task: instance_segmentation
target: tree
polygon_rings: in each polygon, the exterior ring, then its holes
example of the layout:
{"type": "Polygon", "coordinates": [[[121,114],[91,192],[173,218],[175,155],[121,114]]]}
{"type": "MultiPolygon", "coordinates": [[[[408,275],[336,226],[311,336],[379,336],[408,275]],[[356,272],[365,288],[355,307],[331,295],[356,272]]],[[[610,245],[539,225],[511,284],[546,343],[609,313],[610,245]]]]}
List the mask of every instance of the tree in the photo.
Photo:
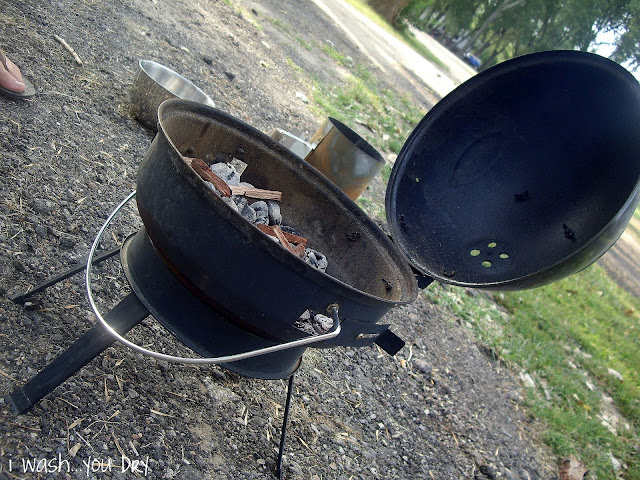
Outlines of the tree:
{"type": "Polygon", "coordinates": [[[394,26],[401,12],[413,0],[368,0],[368,4],[373,9],[390,23],[394,26]]]}
{"type": "MultiPolygon", "coordinates": [[[[585,51],[596,51],[602,33],[614,33],[615,50],[609,57],[631,69],[640,69],[640,0],[412,0],[403,14],[410,23],[426,30],[433,29],[435,21],[445,41],[456,38],[456,45],[465,50],[471,50],[478,55],[486,66],[523,54],[546,50],[561,49],[573,49],[585,51]]],[[[399,4],[393,0],[369,0],[380,2],[388,7],[399,4]]]]}
{"type": "Polygon", "coordinates": [[[524,0],[503,0],[492,12],[486,19],[482,24],[472,35],[467,44],[469,49],[473,49],[474,44],[485,32],[490,25],[507,10],[511,9],[524,3],[524,0]]]}

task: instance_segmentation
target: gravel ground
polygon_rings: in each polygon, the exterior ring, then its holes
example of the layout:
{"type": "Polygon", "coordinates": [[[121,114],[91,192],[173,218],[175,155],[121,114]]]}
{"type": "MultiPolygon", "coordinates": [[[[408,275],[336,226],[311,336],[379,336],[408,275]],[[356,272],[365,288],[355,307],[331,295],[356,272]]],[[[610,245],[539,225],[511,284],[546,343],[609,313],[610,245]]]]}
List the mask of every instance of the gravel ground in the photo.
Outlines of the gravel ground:
{"type": "MultiPolygon", "coordinates": [[[[155,59],[195,81],[224,110],[268,133],[276,126],[311,134],[320,123],[297,93],[313,94],[294,64],[324,82],[338,82],[343,72],[319,48],[329,38],[335,49],[366,65],[366,59],[311,2],[294,0],[253,2],[139,0],[26,2],[5,0],[0,17],[2,47],[39,90],[34,100],[22,103],[0,98],[0,346],[0,395],[5,395],[37,373],[95,322],[85,298],[82,275],[64,281],[18,306],[5,297],[82,262],[99,227],[116,205],[135,187],[136,167],[153,138],[130,114],[129,92],[140,58],[155,59]],[[69,53],[53,38],[54,33],[69,42],[84,64],[77,66],[69,53]],[[307,51],[298,38],[314,47],[307,51]]],[[[308,350],[296,377],[285,462],[285,477],[292,479],[553,479],[557,469],[536,439],[536,427],[520,408],[523,393],[508,371],[455,320],[421,298],[411,305],[393,310],[385,319],[408,344],[393,358],[376,348],[308,350]]],[[[247,379],[218,367],[181,366],[156,361],[119,346],[112,346],[25,414],[16,417],[0,399],[0,478],[38,478],[273,479],[287,381],[247,379]],[[27,462],[35,462],[39,473],[30,472],[27,462]]],[[[116,260],[97,269],[96,295],[105,309],[129,291],[116,260]]],[[[184,352],[151,318],[133,330],[129,338],[171,352],[184,352]]],[[[112,246],[141,227],[134,207],[126,210],[107,235],[112,246]]],[[[423,99],[411,84],[395,76],[393,86],[423,99]]]]}

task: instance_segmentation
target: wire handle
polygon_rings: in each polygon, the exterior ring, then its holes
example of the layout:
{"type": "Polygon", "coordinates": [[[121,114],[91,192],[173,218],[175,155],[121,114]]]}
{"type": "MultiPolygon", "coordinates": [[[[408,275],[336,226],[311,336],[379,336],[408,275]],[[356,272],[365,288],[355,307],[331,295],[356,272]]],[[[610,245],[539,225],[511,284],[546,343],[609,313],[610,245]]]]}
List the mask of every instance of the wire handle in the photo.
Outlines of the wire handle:
{"type": "Polygon", "coordinates": [[[100,229],[92,245],[88,256],[85,275],[86,290],[88,299],[92,310],[98,320],[107,331],[118,341],[124,345],[138,352],[158,359],[176,363],[191,364],[216,364],[227,363],[276,352],[292,348],[313,344],[334,338],[340,334],[341,330],[337,304],[331,304],[327,310],[334,322],[332,330],[325,334],[308,337],[246,352],[218,357],[195,358],[174,356],[147,349],[126,339],[110,326],[99,311],[93,297],[91,276],[93,264],[93,258],[106,229],[124,206],[135,197],[137,191],[133,191],[114,209],[100,229]]]}

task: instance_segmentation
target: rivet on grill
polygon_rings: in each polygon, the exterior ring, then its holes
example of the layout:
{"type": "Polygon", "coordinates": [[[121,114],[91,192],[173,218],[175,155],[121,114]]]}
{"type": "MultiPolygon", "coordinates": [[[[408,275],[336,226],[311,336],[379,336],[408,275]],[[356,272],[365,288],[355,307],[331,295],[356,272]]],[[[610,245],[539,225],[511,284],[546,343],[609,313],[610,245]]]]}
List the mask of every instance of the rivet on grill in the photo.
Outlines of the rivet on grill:
{"type": "Polygon", "coordinates": [[[346,233],[345,236],[347,239],[354,242],[360,239],[360,232],[356,231],[348,233],[346,233]]]}
{"type": "Polygon", "coordinates": [[[570,240],[573,241],[575,241],[575,235],[573,231],[565,224],[563,224],[563,228],[565,237],[570,240]]]}
{"type": "Polygon", "coordinates": [[[441,271],[442,275],[449,278],[454,276],[456,272],[455,270],[448,271],[444,268],[442,268],[441,271]]]}
{"type": "Polygon", "coordinates": [[[244,149],[242,147],[238,147],[236,150],[236,153],[241,156],[243,156],[245,153],[244,149]]]}
{"type": "Polygon", "coordinates": [[[391,291],[394,285],[393,282],[391,282],[383,278],[381,279],[385,287],[386,291],[391,291]]]}

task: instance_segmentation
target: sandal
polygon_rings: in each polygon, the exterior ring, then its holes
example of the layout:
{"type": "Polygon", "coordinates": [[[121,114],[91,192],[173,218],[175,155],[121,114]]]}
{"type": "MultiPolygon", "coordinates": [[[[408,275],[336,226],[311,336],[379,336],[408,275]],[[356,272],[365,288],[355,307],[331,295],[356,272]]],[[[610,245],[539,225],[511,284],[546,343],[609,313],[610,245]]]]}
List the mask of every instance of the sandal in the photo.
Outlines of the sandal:
{"type": "MultiPolygon", "coordinates": [[[[25,86],[25,90],[21,92],[16,92],[12,91],[0,86],[0,94],[8,97],[14,99],[24,99],[33,97],[36,94],[35,89],[31,83],[23,77],[21,81],[25,86]]],[[[7,63],[7,58],[2,50],[0,50],[0,62],[6,71],[8,72],[9,70],[7,63]]]]}

